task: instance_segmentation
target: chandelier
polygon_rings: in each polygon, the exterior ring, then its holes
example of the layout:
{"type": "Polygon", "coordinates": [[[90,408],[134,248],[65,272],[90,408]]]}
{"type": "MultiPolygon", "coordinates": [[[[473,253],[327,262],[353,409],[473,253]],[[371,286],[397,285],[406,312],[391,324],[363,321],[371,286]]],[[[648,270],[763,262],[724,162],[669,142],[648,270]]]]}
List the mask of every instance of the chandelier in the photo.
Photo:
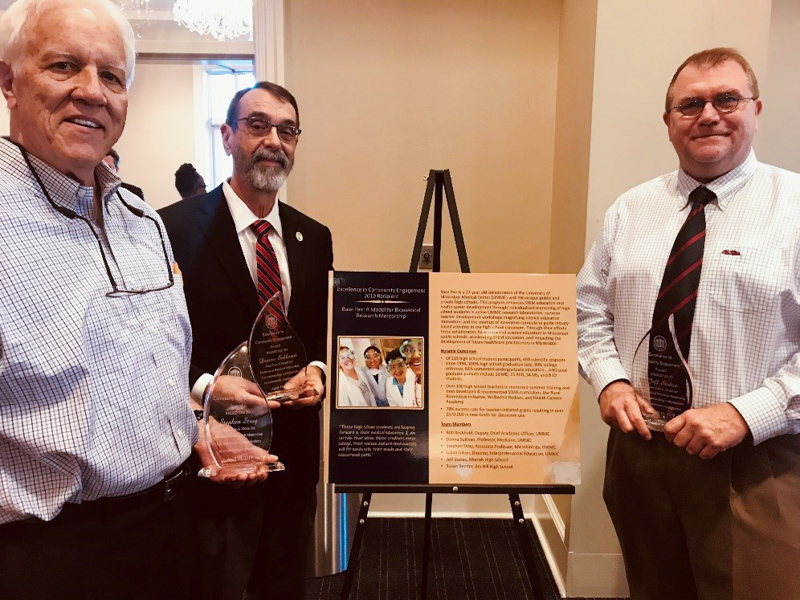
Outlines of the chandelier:
{"type": "Polygon", "coordinates": [[[173,17],[176,22],[194,32],[204,35],[209,34],[218,40],[232,39],[247,35],[252,36],[252,21],[253,13],[252,0],[175,0],[173,8],[173,17]]]}
{"type": "Polygon", "coordinates": [[[150,0],[117,0],[116,4],[125,11],[131,11],[148,10],[150,0]]]}
{"type": "Polygon", "coordinates": [[[128,19],[136,38],[142,38],[142,30],[148,20],[152,17],[153,13],[150,6],[150,0],[115,0],[116,4],[121,8],[128,19]]]}
{"type": "Polygon", "coordinates": [[[136,18],[136,19],[149,18],[152,12],[150,6],[150,0],[116,0],[116,4],[125,12],[126,16],[136,18]]]}

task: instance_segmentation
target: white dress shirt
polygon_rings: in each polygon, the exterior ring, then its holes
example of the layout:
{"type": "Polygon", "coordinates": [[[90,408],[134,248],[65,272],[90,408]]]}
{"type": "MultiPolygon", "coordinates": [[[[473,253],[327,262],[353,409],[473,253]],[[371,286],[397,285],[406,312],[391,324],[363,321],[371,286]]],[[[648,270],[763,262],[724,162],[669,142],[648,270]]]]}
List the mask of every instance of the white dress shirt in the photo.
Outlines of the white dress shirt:
{"type": "MultiPolygon", "coordinates": [[[[260,220],[244,202],[238,196],[227,181],[223,184],[223,192],[236,229],[242,252],[255,285],[257,285],[256,251],[255,246],[257,239],[250,226],[260,220]]],[[[268,234],[268,238],[274,249],[280,271],[284,300],[285,309],[288,314],[291,297],[291,283],[287,255],[286,246],[283,240],[283,231],[279,213],[278,199],[276,199],[271,210],[263,220],[268,221],[272,227],[268,234]]]]}
{"type": "MultiPolygon", "coordinates": [[[[688,361],[694,377],[694,408],[730,401],[744,417],[756,443],[778,435],[800,432],[800,175],[758,162],[752,153],[734,170],[706,185],[719,199],[705,207],[707,227],[704,255],[688,361]]],[[[626,379],[639,387],[647,376],[646,346],[644,360],[633,360],[637,345],[651,326],[653,310],[671,247],[688,213],[688,194],[700,183],[678,170],[626,191],[607,211],[602,232],[592,247],[577,280],[579,358],[581,370],[599,394],[612,381],[626,379]]]]}

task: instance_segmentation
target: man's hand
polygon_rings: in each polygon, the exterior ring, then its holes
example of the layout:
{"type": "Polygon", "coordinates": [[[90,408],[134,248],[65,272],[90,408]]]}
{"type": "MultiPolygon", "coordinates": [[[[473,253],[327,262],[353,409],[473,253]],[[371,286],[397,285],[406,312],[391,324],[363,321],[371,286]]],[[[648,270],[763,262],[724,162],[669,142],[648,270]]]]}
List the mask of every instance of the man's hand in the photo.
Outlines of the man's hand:
{"type": "Polygon", "coordinates": [[[211,444],[214,454],[218,459],[221,466],[218,466],[209,452],[205,438],[206,433],[205,428],[201,425],[201,438],[199,442],[194,448],[200,460],[202,468],[208,469],[208,478],[214,482],[230,485],[235,488],[252,485],[266,479],[268,475],[268,469],[267,464],[277,462],[278,457],[252,444],[246,437],[229,425],[220,423],[212,417],[209,421],[209,427],[211,434],[211,444]]]}
{"type": "Polygon", "coordinates": [[[626,381],[615,381],[604,388],[599,397],[600,411],[603,421],[627,434],[636,431],[644,440],[649,440],[653,437],[642,416],[643,412],[655,414],[654,410],[644,398],[636,392],[631,384],[626,381]]]}
{"type": "Polygon", "coordinates": [[[749,432],[749,427],[737,409],[732,404],[727,403],[696,409],[689,410],[675,417],[665,425],[664,432],[667,440],[680,448],[685,448],[690,455],[696,455],[704,459],[711,459],[721,452],[737,445],[742,442],[749,432]]]}
{"type": "Polygon", "coordinates": [[[300,396],[296,399],[284,402],[283,406],[296,409],[308,406],[312,406],[318,404],[321,400],[324,393],[324,387],[322,379],[322,372],[317,366],[308,366],[302,370],[285,384],[284,389],[300,389],[300,396]]]}
{"type": "MultiPolygon", "coordinates": [[[[222,466],[218,466],[209,452],[205,439],[206,432],[201,422],[200,427],[201,440],[194,448],[199,458],[202,468],[207,469],[209,480],[238,488],[244,485],[252,485],[266,479],[269,471],[265,463],[277,462],[277,457],[254,445],[243,435],[230,426],[218,422],[213,416],[209,422],[213,451],[222,466]],[[251,468],[239,468],[243,462],[248,464],[251,468]]],[[[257,384],[242,377],[224,375],[216,379],[210,392],[214,403],[222,410],[229,406],[243,406],[256,415],[266,413],[267,404],[271,410],[281,406],[278,402],[266,401],[257,384]]]]}
{"type": "MultiPolygon", "coordinates": [[[[265,404],[264,397],[257,384],[242,377],[222,375],[215,380],[211,391],[213,399],[225,399],[225,404],[240,404],[254,407],[265,404]]],[[[271,410],[278,408],[280,404],[274,401],[269,401],[268,403],[271,410]]]]}

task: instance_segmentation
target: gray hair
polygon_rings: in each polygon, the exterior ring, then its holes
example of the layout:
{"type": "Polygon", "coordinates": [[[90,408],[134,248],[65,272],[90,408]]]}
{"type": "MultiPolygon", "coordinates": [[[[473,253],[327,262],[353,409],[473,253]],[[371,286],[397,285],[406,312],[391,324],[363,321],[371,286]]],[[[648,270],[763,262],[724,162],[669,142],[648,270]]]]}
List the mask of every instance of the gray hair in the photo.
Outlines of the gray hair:
{"type": "MultiPolygon", "coordinates": [[[[39,16],[53,5],[70,4],[64,0],[16,0],[5,12],[0,19],[0,60],[11,66],[12,72],[18,67],[27,43],[30,26],[35,23],[39,16]]],[[[125,55],[126,87],[130,87],[134,77],[135,63],[135,38],[134,33],[122,10],[109,0],[83,0],[103,8],[116,25],[122,40],[125,55]]]]}

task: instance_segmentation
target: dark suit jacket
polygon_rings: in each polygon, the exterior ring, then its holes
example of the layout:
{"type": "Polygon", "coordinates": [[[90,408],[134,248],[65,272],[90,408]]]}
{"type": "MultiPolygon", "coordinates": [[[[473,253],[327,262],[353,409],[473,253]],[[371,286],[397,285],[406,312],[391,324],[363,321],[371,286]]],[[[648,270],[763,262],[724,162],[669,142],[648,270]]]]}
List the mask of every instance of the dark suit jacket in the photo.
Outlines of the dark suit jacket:
{"type": "Polygon", "coordinates": [[[120,186],[130,191],[139,197],[144,200],[143,190],[140,187],[124,182],[120,186]]]}
{"type": "MultiPolygon", "coordinates": [[[[247,339],[260,307],[256,289],[247,267],[227,204],[220,186],[206,194],[182,200],[159,211],[169,236],[177,263],[182,272],[186,299],[193,332],[193,343],[190,386],[204,373],[214,373],[226,355],[247,339]]],[[[286,247],[292,288],[288,319],[304,344],[309,360],[326,361],[327,331],[327,272],[333,268],[332,238],[328,228],[281,202],[279,210],[286,247]]],[[[274,411],[274,431],[271,451],[279,456],[288,470],[276,476],[303,487],[312,487],[318,482],[319,460],[319,407],[298,409],[281,409],[274,411]]]]}

